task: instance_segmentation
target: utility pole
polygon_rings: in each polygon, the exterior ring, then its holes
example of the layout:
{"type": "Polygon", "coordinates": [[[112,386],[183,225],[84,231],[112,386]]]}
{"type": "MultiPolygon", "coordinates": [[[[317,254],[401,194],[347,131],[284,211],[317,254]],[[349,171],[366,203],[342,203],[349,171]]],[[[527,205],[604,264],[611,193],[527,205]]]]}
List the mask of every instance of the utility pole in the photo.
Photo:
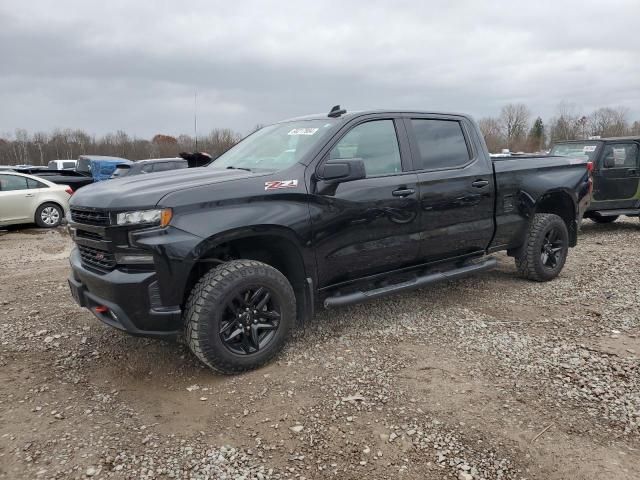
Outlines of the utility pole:
{"type": "Polygon", "coordinates": [[[198,150],[197,126],[197,92],[198,91],[194,92],[194,130],[195,148],[196,153],[198,150]]]}

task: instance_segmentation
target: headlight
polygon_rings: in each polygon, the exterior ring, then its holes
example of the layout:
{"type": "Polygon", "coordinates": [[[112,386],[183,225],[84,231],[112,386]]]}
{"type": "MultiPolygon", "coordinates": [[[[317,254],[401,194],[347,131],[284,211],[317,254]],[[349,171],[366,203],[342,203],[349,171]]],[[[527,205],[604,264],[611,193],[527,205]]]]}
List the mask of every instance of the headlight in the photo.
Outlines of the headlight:
{"type": "Polygon", "coordinates": [[[117,224],[120,225],[142,224],[155,225],[159,225],[163,227],[168,225],[172,217],[172,211],[169,207],[165,209],[158,209],[117,213],[117,224]]]}

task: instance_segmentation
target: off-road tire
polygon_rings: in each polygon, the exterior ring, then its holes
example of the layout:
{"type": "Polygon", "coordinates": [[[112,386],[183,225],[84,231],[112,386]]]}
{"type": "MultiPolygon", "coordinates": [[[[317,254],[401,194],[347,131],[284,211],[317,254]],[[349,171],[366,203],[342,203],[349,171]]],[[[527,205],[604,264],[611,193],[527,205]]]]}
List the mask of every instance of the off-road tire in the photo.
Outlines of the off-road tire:
{"type": "Polygon", "coordinates": [[[551,280],[558,276],[564,265],[567,257],[569,245],[569,236],[567,227],[562,218],[554,214],[540,213],[532,217],[524,243],[515,256],[515,261],[519,274],[526,279],[542,282],[551,280]],[[561,259],[553,269],[545,265],[542,260],[541,253],[545,239],[546,234],[553,228],[557,229],[562,239],[563,246],[561,259]]]}
{"type": "MultiPolygon", "coordinates": [[[[37,208],[34,218],[36,224],[41,228],[54,228],[60,225],[64,217],[64,210],[58,205],[54,203],[44,203],[37,208]],[[57,213],[57,221],[54,223],[46,223],[43,217],[43,212],[48,211],[55,210],[57,213]]],[[[50,214],[47,218],[54,219],[50,214]]]]}
{"type": "Polygon", "coordinates": [[[618,218],[618,216],[594,216],[590,219],[596,223],[601,224],[606,224],[615,222],[618,218]]]}
{"type": "Polygon", "coordinates": [[[261,262],[250,260],[233,260],[218,266],[204,275],[192,289],[185,310],[185,340],[196,357],[212,369],[223,374],[235,374],[257,368],[272,360],[285,344],[296,318],[296,301],[293,289],[284,275],[276,269],[261,262]],[[220,337],[220,327],[227,298],[239,289],[258,284],[267,287],[277,298],[280,308],[280,323],[271,342],[264,349],[252,354],[238,355],[228,350],[220,337]]]}

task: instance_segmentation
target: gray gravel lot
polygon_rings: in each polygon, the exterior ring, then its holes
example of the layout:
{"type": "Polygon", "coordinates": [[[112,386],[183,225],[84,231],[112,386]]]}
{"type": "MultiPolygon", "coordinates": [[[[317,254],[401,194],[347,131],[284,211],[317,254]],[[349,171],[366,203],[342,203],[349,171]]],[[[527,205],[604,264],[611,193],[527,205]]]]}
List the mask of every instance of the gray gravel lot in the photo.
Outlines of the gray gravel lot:
{"type": "Polygon", "coordinates": [[[0,478],[298,479],[310,478],[531,479],[640,479],[640,221],[628,218],[606,226],[587,222],[560,278],[544,285],[517,279],[512,259],[498,254],[499,269],[481,275],[361,305],[323,312],[295,337],[277,361],[260,370],[233,377],[217,376],[201,366],[184,345],[131,337],[102,325],[88,312],[75,306],[66,290],[67,258],[72,243],[62,230],[13,229],[0,239],[0,478]]]}

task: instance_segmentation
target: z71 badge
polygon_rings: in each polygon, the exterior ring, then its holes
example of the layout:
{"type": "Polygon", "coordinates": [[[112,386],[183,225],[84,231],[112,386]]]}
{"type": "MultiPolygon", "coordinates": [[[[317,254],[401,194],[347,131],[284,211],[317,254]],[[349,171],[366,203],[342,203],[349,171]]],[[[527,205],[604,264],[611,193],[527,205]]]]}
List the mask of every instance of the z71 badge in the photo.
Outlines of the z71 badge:
{"type": "Polygon", "coordinates": [[[298,179],[294,180],[272,181],[265,182],[265,191],[271,190],[291,188],[295,188],[298,184],[298,179]]]}

